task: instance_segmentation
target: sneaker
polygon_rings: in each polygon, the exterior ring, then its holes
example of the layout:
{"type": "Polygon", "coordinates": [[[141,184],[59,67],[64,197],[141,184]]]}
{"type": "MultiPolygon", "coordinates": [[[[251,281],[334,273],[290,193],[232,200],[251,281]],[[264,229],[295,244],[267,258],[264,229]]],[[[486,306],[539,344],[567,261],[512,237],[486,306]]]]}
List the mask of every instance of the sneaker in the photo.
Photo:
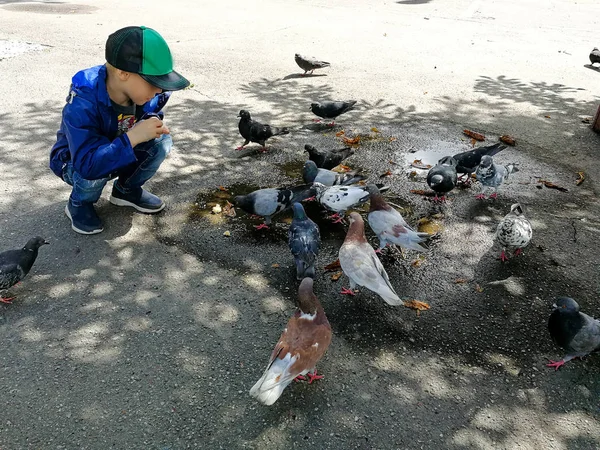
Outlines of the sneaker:
{"type": "Polygon", "coordinates": [[[71,221],[73,230],[78,233],[87,235],[96,234],[102,232],[103,230],[102,222],[98,216],[92,203],[84,203],[80,206],[74,206],[70,199],[65,208],[65,214],[71,221]]]}
{"type": "Polygon", "coordinates": [[[141,188],[134,189],[129,193],[123,193],[114,186],[112,192],[110,199],[110,203],[119,206],[130,206],[141,212],[150,214],[157,213],[164,209],[165,203],[157,196],[141,188]]]}

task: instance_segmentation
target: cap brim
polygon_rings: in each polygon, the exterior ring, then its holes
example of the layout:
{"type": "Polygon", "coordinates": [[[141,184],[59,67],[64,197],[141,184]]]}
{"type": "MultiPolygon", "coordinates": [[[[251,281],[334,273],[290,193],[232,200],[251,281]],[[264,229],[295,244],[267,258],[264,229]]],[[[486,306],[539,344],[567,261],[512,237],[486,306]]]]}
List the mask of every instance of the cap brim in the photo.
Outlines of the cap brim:
{"type": "Polygon", "coordinates": [[[175,91],[183,89],[188,87],[190,83],[187,79],[175,71],[173,71],[165,75],[156,76],[154,75],[148,75],[140,74],[141,77],[151,84],[166,91],[175,91]]]}

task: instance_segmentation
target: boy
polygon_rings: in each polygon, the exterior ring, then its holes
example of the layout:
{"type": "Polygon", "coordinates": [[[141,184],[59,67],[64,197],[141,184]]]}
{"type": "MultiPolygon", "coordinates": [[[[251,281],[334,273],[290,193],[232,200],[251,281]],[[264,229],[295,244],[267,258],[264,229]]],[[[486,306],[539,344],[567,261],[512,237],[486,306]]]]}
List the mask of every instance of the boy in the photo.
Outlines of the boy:
{"type": "Polygon", "coordinates": [[[103,188],[110,179],[116,178],[109,201],[116,206],[130,206],[143,213],[158,213],[166,206],[160,198],[143,189],[142,185],[153,176],[171,149],[172,143],[168,128],[163,124],[161,110],[170,96],[170,92],[186,88],[190,82],[173,70],[173,61],[168,45],[158,33],[150,28],[131,26],[119,30],[109,36],[105,48],[106,64],[79,71],[73,78],[69,95],[62,113],[62,121],[50,157],[50,169],[73,188],[65,212],[71,221],[73,230],[82,234],[95,234],[103,231],[102,223],[93,206],[100,198],[103,188]]]}

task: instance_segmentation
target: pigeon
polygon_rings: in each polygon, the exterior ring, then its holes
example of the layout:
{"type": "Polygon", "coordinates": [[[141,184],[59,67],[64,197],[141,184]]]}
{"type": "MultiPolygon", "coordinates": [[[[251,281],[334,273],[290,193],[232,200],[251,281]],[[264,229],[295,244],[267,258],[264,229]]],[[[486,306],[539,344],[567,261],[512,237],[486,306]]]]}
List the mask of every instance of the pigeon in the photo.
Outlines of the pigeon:
{"type": "Polygon", "coordinates": [[[318,168],[314,161],[308,160],[304,165],[302,174],[304,182],[307,183],[318,182],[326,186],[341,185],[350,185],[357,183],[365,178],[364,176],[353,172],[340,173],[325,169],[318,168]]]}
{"type": "MultiPolygon", "coordinates": [[[[366,186],[334,186],[328,187],[316,181],[313,185],[316,191],[316,198],[325,208],[335,213],[330,219],[336,219],[333,223],[340,223],[347,209],[366,202],[369,198],[369,193],[366,186]]],[[[379,188],[382,192],[388,190],[389,186],[379,188]]]]}
{"type": "Polygon", "coordinates": [[[330,62],[321,61],[317,60],[313,57],[306,57],[297,53],[295,55],[295,61],[300,68],[304,70],[304,76],[309,70],[311,75],[315,69],[325,68],[330,66],[330,62]]]}
{"type": "Polygon", "coordinates": [[[349,215],[350,225],[345,239],[339,251],[339,258],[340,264],[345,275],[349,278],[350,284],[350,289],[342,288],[341,294],[354,295],[354,289],[356,285],[363,286],[379,295],[384,301],[393,306],[403,305],[404,303],[398,296],[390,283],[388,276],[382,264],[378,258],[374,250],[365,238],[364,229],[364,222],[360,214],[354,212],[349,215]]]}
{"type": "Polygon", "coordinates": [[[340,164],[341,162],[354,154],[354,150],[350,147],[334,150],[319,150],[310,144],[306,144],[304,148],[309,154],[309,159],[315,162],[318,168],[321,168],[330,170],[340,164]]]}
{"type": "Polygon", "coordinates": [[[589,58],[591,62],[592,66],[595,63],[600,63],[600,50],[597,49],[599,48],[594,47],[589,56],[589,58]]]}
{"type": "Polygon", "coordinates": [[[315,279],[315,269],[314,264],[319,251],[320,241],[320,234],[319,229],[315,222],[308,218],[303,207],[299,202],[292,205],[294,216],[288,232],[288,244],[294,258],[298,280],[308,277],[315,279]]]}
{"type": "MultiPolygon", "coordinates": [[[[38,255],[39,248],[43,245],[50,244],[46,240],[38,236],[29,240],[23,248],[16,250],[10,250],[0,253],[0,291],[4,291],[18,283],[28,274],[34,263],[38,255]]],[[[6,303],[10,304],[15,297],[8,298],[0,296],[0,302],[6,303]]]]}
{"type": "Polygon", "coordinates": [[[571,298],[567,297],[559,297],[553,307],[554,309],[549,318],[548,324],[548,328],[553,341],[567,352],[567,355],[557,362],[552,360],[546,365],[557,370],[567,362],[574,358],[583,357],[592,352],[600,351],[600,321],[580,312],[580,308],[577,302],[571,298]]]}
{"type": "Polygon", "coordinates": [[[370,184],[366,187],[370,195],[370,208],[368,216],[368,222],[372,230],[379,237],[379,249],[383,249],[387,244],[395,244],[403,248],[421,252],[427,250],[419,244],[423,242],[429,237],[429,233],[416,232],[409,226],[400,213],[389,205],[385,200],[375,185],[370,184]]]}
{"type": "MultiPolygon", "coordinates": [[[[316,115],[322,118],[327,119],[332,119],[332,122],[328,125],[333,126],[336,118],[341,115],[349,111],[353,108],[356,103],[356,100],[350,100],[346,101],[327,101],[321,102],[311,103],[311,111],[316,115]]],[[[314,120],[318,122],[320,120],[316,119],[314,120]]]]}
{"type": "Polygon", "coordinates": [[[317,376],[316,364],[323,356],[331,342],[332,334],[331,328],[321,304],[313,292],[313,280],[305,277],[300,284],[298,292],[299,308],[290,319],[273,351],[268,365],[262,376],[251,389],[249,393],[261,403],[268,406],[273,404],[281,395],[284,389],[295,379],[305,380],[304,375],[308,376],[310,385],[314,380],[323,378],[322,374],[317,376]]]}
{"type": "Polygon", "coordinates": [[[262,124],[251,119],[251,116],[249,112],[245,110],[240,110],[239,115],[240,120],[238,125],[239,131],[245,141],[242,145],[236,148],[236,150],[242,150],[251,141],[260,144],[262,147],[262,151],[266,151],[265,143],[267,139],[273,136],[288,134],[289,132],[288,128],[282,128],[272,127],[266,124],[262,124]]]}
{"type": "MultiPolygon", "coordinates": [[[[519,171],[515,164],[511,164],[504,166],[494,164],[492,156],[483,155],[480,163],[476,170],[477,180],[481,183],[483,191],[490,186],[495,191],[489,197],[489,198],[497,199],[497,189],[508,177],[511,173],[519,171]]],[[[478,199],[485,199],[485,193],[482,192],[475,197],[478,199]]]]}
{"type": "Polygon", "coordinates": [[[511,210],[498,225],[495,235],[496,240],[501,244],[503,248],[500,257],[501,261],[508,261],[508,257],[505,253],[505,248],[515,248],[515,257],[522,253],[522,249],[528,245],[532,237],[532,228],[530,222],[526,219],[521,206],[518,202],[511,206],[511,210]]]}
{"type": "Polygon", "coordinates": [[[438,161],[437,165],[430,169],[427,175],[427,183],[436,194],[433,201],[445,201],[445,195],[440,198],[438,197],[438,193],[445,194],[449,192],[456,186],[457,180],[457,161],[451,156],[445,156],[438,161]]]}
{"type": "Polygon", "coordinates": [[[481,147],[468,151],[453,155],[453,158],[457,161],[457,165],[456,169],[458,173],[467,175],[467,180],[470,181],[471,175],[475,171],[481,160],[482,156],[486,155],[493,156],[506,148],[503,144],[498,143],[493,145],[481,147]]]}
{"type": "Polygon", "coordinates": [[[316,189],[311,185],[301,185],[289,188],[267,188],[254,191],[246,195],[239,195],[234,197],[235,204],[247,213],[265,217],[265,223],[255,227],[258,229],[268,228],[272,216],[286,209],[290,208],[293,203],[302,201],[315,195],[316,189]]]}

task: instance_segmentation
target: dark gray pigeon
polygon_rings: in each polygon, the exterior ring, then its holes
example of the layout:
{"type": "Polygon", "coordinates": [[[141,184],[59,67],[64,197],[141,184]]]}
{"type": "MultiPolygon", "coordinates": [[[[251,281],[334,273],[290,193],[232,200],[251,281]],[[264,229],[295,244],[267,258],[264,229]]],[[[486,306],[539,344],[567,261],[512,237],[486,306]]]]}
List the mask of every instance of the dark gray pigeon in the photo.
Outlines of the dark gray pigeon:
{"type": "Polygon", "coordinates": [[[482,184],[482,192],[475,197],[478,199],[485,199],[485,190],[491,187],[494,191],[489,197],[489,198],[497,199],[497,189],[509,176],[512,172],[518,172],[518,169],[515,164],[509,164],[506,166],[498,165],[494,164],[492,156],[486,155],[481,158],[480,163],[476,170],[477,180],[482,184]]]}
{"type": "Polygon", "coordinates": [[[350,100],[346,101],[327,101],[321,102],[311,103],[311,111],[316,115],[322,118],[326,119],[330,119],[333,121],[328,125],[333,126],[336,118],[341,115],[353,109],[354,106],[357,102],[354,100],[350,100]]]}
{"type": "Polygon", "coordinates": [[[265,143],[270,137],[289,133],[289,128],[282,128],[272,127],[267,124],[262,124],[256,121],[252,120],[249,112],[245,110],[240,110],[239,115],[240,120],[238,125],[239,131],[245,141],[242,145],[236,148],[236,150],[242,150],[250,142],[258,143],[263,147],[262,151],[266,151],[265,143]]]}
{"type": "Polygon", "coordinates": [[[310,144],[306,144],[304,148],[309,154],[309,159],[315,162],[318,168],[321,168],[330,170],[340,164],[341,162],[354,154],[354,150],[350,147],[334,150],[320,150],[310,144]]]}
{"type": "Polygon", "coordinates": [[[477,166],[480,164],[482,157],[486,155],[493,156],[506,148],[503,144],[498,143],[493,145],[480,147],[472,150],[453,155],[453,157],[457,162],[457,173],[468,175],[466,181],[470,182],[471,174],[476,171],[477,166]]]}
{"type": "Polygon", "coordinates": [[[312,57],[307,57],[297,53],[295,55],[295,61],[300,68],[304,70],[304,76],[309,70],[311,75],[315,69],[325,68],[330,66],[330,62],[320,61],[312,57]]]}
{"type": "Polygon", "coordinates": [[[509,261],[505,251],[508,247],[509,250],[515,249],[515,256],[522,254],[522,249],[530,243],[532,236],[532,228],[530,222],[527,220],[519,203],[516,203],[511,206],[511,210],[498,225],[495,235],[496,239],[503,248],[500,257],[501,261],[509,261]]]}
{"type": "Polygon", "coordinates": [[[436,194],[433,201],[445,201],[446,199],[445,194],[453,190],[457,182],[457,161],[451,156],[446,156],[441,158],[436,165],[430,169],[427,175],[427,183],[429,186],[436,194]],[[443,194],[442,197],[437,197],[439,193],[443,194]]]}
{"type": "Polygon", "coordinates": [[[589,56],[589,58],[591,62],[592,66],[595,63],[600,63],[600,50],[597,49],[599,48],[594,47],[589,56]]]}
{"type": "Polygon", "coordinates": [[[315,269],[314,264],[319,251],[320,241],[320,234],[319,229],[315,222],[308,218],[303,207],[299,202],[292,205],[294,216],[288,232],[288,244],[294,258],[296,269],[297,279],[301,280],[306,277],[315,278],[315,269]]]}
{"type": "Polygon", "coordinates": [[[268,188],[256,190],[246,195],[239,195],[234,197],[235,204],[247,213],[264,217],[265,223],[255,227],[258,229],[267,228],[271,221],[272,216],[291,207],[293,203],[302,201],[315,195],[316,190],[312,185],[308,184],[287,188],[268,188]]]}
{"type": "Polygon", "coordinates": [[[350,185],[357,183],[365,178],[363,175],[358,174],[354,171],[344,173],[340,173],[325,169],[319,169],[314,161],[308,160],[304,165],[302,174],[304,182],[307,183],[318,182],[326,186],[341,185],[350,185]]]}
{"type": "Polygon", "coordinates": [[[548,324],[548,328],[553,341],[567,352],[567,355],[558,361],[551,360],[546,366],[555,368],[556,371],[567,362],[574,358],[583,357],[592,352],[600,351],[600,321],[580,312],[580,308],[577,302],[571,298],[565,297],[559,297],[553,307],[554,309],[549,318],[548,324]]]}
{"type": "MultiPolygon", "coordinates": [[[[38,251],[41,246],[50,243],[38,236],[30,239],[23,248],[16,250],[10,250],[0,253],[0,291],[6,290],[18,283],[28,274],[34,263],[38,255],[38,251]]],[[[8,298],[0,296],[0,302],[9,303],[15,298],[8,298]]]]}

